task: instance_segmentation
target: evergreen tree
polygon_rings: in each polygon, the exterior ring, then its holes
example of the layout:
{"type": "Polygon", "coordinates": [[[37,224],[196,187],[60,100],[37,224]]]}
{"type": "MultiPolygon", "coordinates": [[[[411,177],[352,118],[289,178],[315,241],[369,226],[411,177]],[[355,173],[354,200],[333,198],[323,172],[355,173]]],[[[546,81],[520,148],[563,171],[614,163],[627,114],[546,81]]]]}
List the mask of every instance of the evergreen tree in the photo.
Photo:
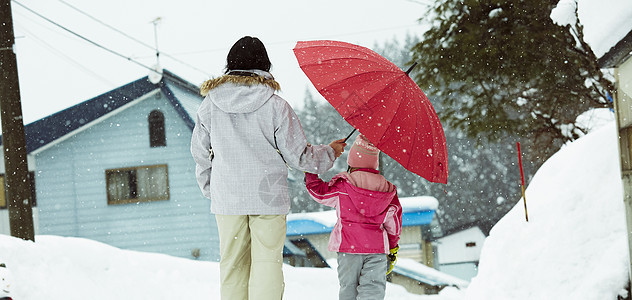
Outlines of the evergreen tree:
{"type": "Polygon", "coordinates": [[[582,136],[588,130],[576,122],[577,116],[592,108],[610,107],[611,103],[607,99],[607,92],[612,90],[612,84],[599,70],[594,53],[584,41],[581,24],[563,27],[554,24],[550,17],[551,10],[558,0],[447,0],[436,2],[434,9],[435,16],[432,28],[425,33],[423,41],[414,46],[414,60],[419,61],[424,71],[417,73],[416,80],[422,88],[440,99],[443,105],[439,115],[442,121],[480,141],[496,141],[512,133],[527,138],[530,148],[526,152],[537,165],[543,162],[566,142],[582,136]]]}

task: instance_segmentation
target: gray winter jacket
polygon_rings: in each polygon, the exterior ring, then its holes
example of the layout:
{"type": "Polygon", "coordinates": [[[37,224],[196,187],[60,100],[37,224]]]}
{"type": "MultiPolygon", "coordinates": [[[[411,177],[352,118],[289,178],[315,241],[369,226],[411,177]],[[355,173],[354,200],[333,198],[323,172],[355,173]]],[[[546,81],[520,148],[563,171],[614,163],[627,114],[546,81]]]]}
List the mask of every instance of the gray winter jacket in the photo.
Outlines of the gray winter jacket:
{"type": "Polygon", "coordinates": [[[211,200],[211,210],[213,214],[234,215],[263,214],[277,215],[289,213],[290,204],[287,182],[288,170],[286,164],[297,169],[313,173],[322,174],[331,168],[335,160],[333,149],[327,145],[309,146],[298,118],[289,104],[274,92],[278,89],[278,84],[269,73],[258,70],[247,70],[260,75],[251,77],[243,76],[225,75],[205,82],[201,88],[202,94],[206,96],[197,112],[197,118],[191,141],[191,151],[196,164],[196,174],[198,183],[204,195],[211,200]]]}

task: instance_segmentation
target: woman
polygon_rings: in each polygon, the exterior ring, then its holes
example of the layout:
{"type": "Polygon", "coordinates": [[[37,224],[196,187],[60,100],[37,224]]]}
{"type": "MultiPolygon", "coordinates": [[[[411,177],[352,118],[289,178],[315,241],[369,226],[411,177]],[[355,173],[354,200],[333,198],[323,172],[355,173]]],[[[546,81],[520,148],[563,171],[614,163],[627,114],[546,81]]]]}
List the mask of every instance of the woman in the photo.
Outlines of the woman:
{"type": "Polygon", "coordinates": [[[216,216],[220,241],[220,290],[222,299],[281,299],[284,287],[282,268],[283,261],[282,254],[286,231],[286,216],[290,207],[287,183],[287,165],[309,172],[322,174],[331,168],[335,160],[344,150],[344,140],[334,141],[328,145],[313,146],[308,143],[296,114],[288,103],[274,92],[281,88],[269,72],[271,65],[264,45],[259,39],[247,36],[237,41],[228,52],[225,75],[206,81],[201,87],[201,94],[206,97],[199,108],[191,144],[191,151],[196,163],[196,173],[199,186],[206,197],[212,199],[211,210],[216,216]]]}

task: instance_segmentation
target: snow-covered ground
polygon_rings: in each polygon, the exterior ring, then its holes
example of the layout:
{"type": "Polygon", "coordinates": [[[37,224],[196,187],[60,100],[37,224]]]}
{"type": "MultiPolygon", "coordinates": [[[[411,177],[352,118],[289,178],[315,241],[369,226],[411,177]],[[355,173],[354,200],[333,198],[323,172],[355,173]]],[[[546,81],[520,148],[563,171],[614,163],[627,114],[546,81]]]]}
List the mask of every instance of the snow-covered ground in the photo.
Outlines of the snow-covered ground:
{"type": "MultiPolygon", "coordinates": [[[[526,192],[529,222],[525,221],[523,201],[519,202],[492,230],[483,247],[478,274],[466,290],[447,289],[437,296],[421,296],[408,293],[400,286],[388,284],[386,299],[477,300],[536,299],[615,300],[627,284],[628,260],[626,232],[615,124],[611,122],[584,137],[566,146],[546,162],[535,175],[526,192]]],[[[17,300],[64,299],[218,299],[218,264],[147,253],[122,250],[89,240],[54,236],[36,236],[36,243],[0,235],[0,263],[5,263],[12,274],[9,279],[11,295],[17,300]]],[[[299,268],[285,266],[286,299],[337,299],[337,277],[335,269],[299,268]]]]}
{"type": "MultiPolygon", "coordinates": [[[[53,236],[36,236],[36,244],[0,234],[0,261],[5,263],[10,272],[6,279],[9,284],[10,295],[16,300],[37,300],[50,299],[77,300],[124,299],[139,300],[150,299],[155,300],[166,299],[219,299],[219,264],[215,262],[196,261],[159,254],[137,252],[119,249],[97,242],[84,239],[53,236]]],[[[285,283],[285,299],[337,299],[338,283],[335,269],[323,268],[295,268],[284,264],[285,283]]],[[[418,295],[409,294],[402,286],[387,284],[387,298],[404,300],[411,299],[420,299],[418,295]]],[[[0,289],[0,297],[4,296],[0,289]]]]}

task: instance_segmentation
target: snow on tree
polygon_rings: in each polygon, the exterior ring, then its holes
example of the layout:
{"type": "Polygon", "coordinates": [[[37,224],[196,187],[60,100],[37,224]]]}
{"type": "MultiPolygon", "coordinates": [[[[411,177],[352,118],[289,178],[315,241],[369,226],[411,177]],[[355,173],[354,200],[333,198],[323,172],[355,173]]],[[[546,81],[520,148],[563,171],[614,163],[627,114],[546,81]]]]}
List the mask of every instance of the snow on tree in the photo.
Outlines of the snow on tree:
{"type": "Polygon", "coordinates": [[[577,117],[592,108],[612,107],[607,98],[614,85],[599,69],[595,55],[590,47],[584,42],[581,23],[576,23],[560,26],[550,19],[551,10],[558,0],[549,1],[493,0],[474,1],[448,0],[435,3],[431,22],[432,26],[424,35],[423,41],[414,46],[414,59],[422,64],[423,71],[417,73],[416,80],[423,89],[440,98],[443,105],[439,115],[442,121],[480,141],[496,141],[510,134],[515,134],[526,139],[523,143],[530,147],[525,152],[537,167],[567,142],[583,136],[589,130],[577,122],[577,117]]]}

